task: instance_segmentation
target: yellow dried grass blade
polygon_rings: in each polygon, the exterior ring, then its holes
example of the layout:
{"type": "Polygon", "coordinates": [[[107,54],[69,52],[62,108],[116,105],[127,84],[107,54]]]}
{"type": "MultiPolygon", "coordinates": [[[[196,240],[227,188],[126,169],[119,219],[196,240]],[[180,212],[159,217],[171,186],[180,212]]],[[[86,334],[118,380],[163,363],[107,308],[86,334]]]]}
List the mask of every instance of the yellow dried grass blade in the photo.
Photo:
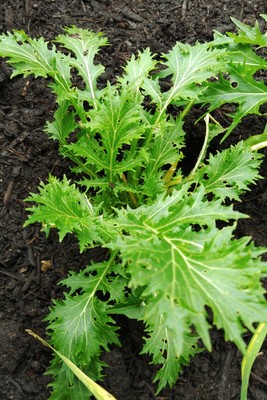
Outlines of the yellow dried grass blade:
{"type": "Polygon", "coordinates": [[[76,376],[88,389],[95,397],[98,400],[116,400],[116,398],[114,397],[103,388],[95,382],[85,374],[71,361],[66,357],[53,348],[51,345],[42,338],[32,331],[26,328],[26,332],[37,339],[44,345],[49,348],[59,356],[66,364],[72,371],[76,376]]]}

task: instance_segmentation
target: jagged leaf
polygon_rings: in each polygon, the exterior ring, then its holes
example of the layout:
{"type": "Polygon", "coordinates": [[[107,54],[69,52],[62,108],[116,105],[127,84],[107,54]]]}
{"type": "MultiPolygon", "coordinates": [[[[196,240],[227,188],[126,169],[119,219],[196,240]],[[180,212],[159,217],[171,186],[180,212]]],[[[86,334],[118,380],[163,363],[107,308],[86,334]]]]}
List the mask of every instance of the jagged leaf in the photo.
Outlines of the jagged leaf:
{"type": "Polygon", "coordinates": [[[60,150],[64,152],[63,145],[67,144],[67,140],[70,134],[75,131],[79,125],[75,120],[75,114],[73,110],[69,110],[70,105],[70,101],[63,101],[59,104],[58,108],[55,112],[54,117],[54,121],[46,123],[45,131],[48,133],[51,138],[58,141],[60,146],[60,150]]]}
{"type": "MultiPolygon", "coordinates": [[[[126,233],[109,245],[114,249],[120,249],[123,259],[128,265],[128,270],[131,275],[130,283],[134,288],[141,284],[145,287],[144,295],[150,312],[144,313],[144,320],[148,325],[157,326],[158,342],[155,342],[156,332],[152,334],[155,361],[160,355],[160,349],[172,352],[177,358],[183,354],[184,339],[181,334],[179,344],[172,339],[169,323],[170,309],[176,316],[176,329],[189,335],[189,326],[193,325],[207,348],[211,348],[207,307],[213,311],[213,322],[219,329],[224,328],[226,338],[234,342],[244,352],[245,346],[242,336],[245,327],[253,330],[253,323],[267,319],[267,313],[264,292],[258,277],[267,272],[267,265],[256,258],[264,251],[250,243],[250,238],[234,239],[233,234],[235,225],[218,230],[214,221],[236,219],[242,216],[229,206],[223,206],[220,201],[208,201],[204,195],[204,187],[190,193],[190,186],[184,185],[180,191],[175,191],[164,199],[161,195],[153,205],[139,207],[137,210],[119,211],[118,226],[126,233]],[[160,333],[166,331],[165,343],[160,333]]],[[[174,377],[164,375],[160,378],[164,383],[171,382],[174,377]]],[[[170,372],[166,365],[166,371],[170,372]]]]}
{"type": "Polygon", "coordinates": [[[9,62],[14,68],[11,78],[20,74],[21,74],[25,77],[32,74],[36,77],[52,77],[54,82],[50,84],[57,96],[59,101],[75,97],[74,91],[72,87],[69,62],[69,56],[59,53],[54,45],[49,49],[48,44],[42,37],[37,39],[32,39],[23,31],[14,31],[14,32],[1,35],[0,40],[0,53],[2,57],[7,57],[9,62]]]}
{"type": "Polygon", "coordinates": [[[90,111],[90,121],[88,124],[88,135],[83,137],[77,142],[68,147],[78,155],[85,158],[87,164],[91,164],[95,166],[97,172],[104,171],[110,182],[115,182],[120,175],[128,170],[132,170],[142,162],[141,152],[128,156],[127,148],[126,146],[131,144],[134,140],[138,140],[142,138],[146,129],[146,125],[142,118],[142,110],[140,105],[132,100],[131,95],[129,97],[127,92],[120,93],[112,86],[108,85],[104,96],[97,101],[97,108],[90,111]]]}
{"type": "Polygon", "coordinates": [[[48,44],[42,37],[38,39],[32,39],[23,31],[14,30],[13,33],[2,34],[0,40],[0,51],[2,57],[7,57],[10,65],[14,67],[12,75],[13,77],[17,75],[21,74],[25,77],[33,73],[35,77],[47,77],[53,71],[53,67],[56,56],[56,50],[54,45],[52,49],[48,49],[48,44]]]}
{"type": "Polygon", "coordinates": [[[103,238],[100,233],[101,232],[99,219],[96,210],[92,206],[86,195],[81,193],[74,184],[72,186],[65,176],[62,181],[54,177],[50,176],[47,184],[41,183],[39,190],[39,194],[33,194],[25,201],[38,203],[38,205],[26,209],[31,212],[25,226],[35,222],[42,222],[44,231],[48,234],[51,228],[56,227],[59,231],[59,239],[62,240],[67,233],[75,232],[80,242],[81,251],[90,244],[103,242],[103,238]]]}
{"type": "Polygon", "coordinates": [[[152,355],[153,363],[163,366],[158,371],[155,377],[154,381],[159,381],[158,392],[167,385],[171,386],[176,382],[178,374],[180,373],[183,366],[188,364],[191,356],[195,355],[199,350],[197,343],[198,339],[197,335],[192,334],[188,322],[188,315],[187,311],[167,297],[162,296],[158,293],[157,297],[145,307],[145,311],[144,318],[147,323],[145,343],[142,353],[148,353],[152,355]]]}
{"type": "Polygon", "coordinates": [[[224,104],[229,103],[233,103],[238,104],[236,111],[230,115],[233,119],[223,139],[225,139],[247,114],[256,114],[261,115],[259,107],[267,101],[267,87],[264,82],[255,80],[252,75],[253,71],[249,71],[249,67],[242,65],[231,65],[229,71],[230,75],[230,79],[227,79],[221,76],[219,80],[208,84],[206,90],[200,100],[202,102],[210,104],[209,111],[212,111],[224,104]]]}
{"type": "Polygon", "coordinates": [[[179,119],[174,120],[170,119],[164,126],[163,123],[160,127],[160,132],[157,133],[157,135],[150,145],[150,156],[149,161],[147,164],[145,173],[148,175],[153,175],[156,171],[160,170],[163,166],[170,165],[177,161],[177,162],[183,157],[180,151],[183,146],[184,148],[184,137],[185,133],[183,129],[183,120],[179,119]]]}
{"type": "Polygon", "coordinates": [[[107,39],[100,33],[97,34],[86,29],[78,28],[73,26],[71,27],[64,28],[65,34],[59,35],[56,39],[57,42],[61,44],[73,53],[74,57],[70,57],[68,64],[75,68],[78,73],[84,80],[87,96],[83,100],[91,101],[94,106],[98,94],[97,83],[97,79],[104,71],[104,67],[100,64],[94,64],[94,59],[96,55],[101,47],[107,45],[107,39]]]}
{"type": "Polygon", "coordinates": [[[143,176],[144,181],[142,186],[142,190],[149,198],[154,200],[156,196],[166,190],[165,184],[167,183],[165,177],[167,167],[169,168],[174,164],[176,165],[175,170],[178,164],[183,157],[181,150],[184,145],[184,137],[185,133],[183,129],[183,120],[179,118],[175,120],[171,119],[168,122],[160,124],[158,128],[157,134],[151,142],[149,151],[150,157],[146,163],[146,167],[143,176]]]}
{"type": "Polygon", "coordinates": [[[172,50],[163,57],[167,60],[163,63],[168,67],[161,73],[160,77],[171,76],[173,86],[164,94],[165,104],[178,101],[181,99],[195,99],[202,92],[201,83],[214,76],[224,69],[225,63],[223,59],[224,50],[218,49],[214,49],[210,43],[198,43],[192,46],[178,42],[172,49],[172,50]]]}
{"type": "Polygon", "coordinates": [[[249,146],[240,141],[237,145],[218,153],[214,156],[210,155],[207,164],[198,170],[196,174],[195,179],[203,184],[207,193],[212,193],[217,197],[224,199],[228,198],[232,200],[240,200],[240,195],[245,191],[249,191],[249,185],[256,182],[256,180],[260,178],[258,171],[261,161],[262,156],[258,153],[252,152],[249,147],[249,146]]]}
{"type": "Polygon", "coordinates": [[[151,54],[150,50],[148,48],[141,51],[139,51],[137,56],[132,55],[130,60],[129,60],[124,68],[124,72],[122,76],[118,80],[122,86],[126,85],[131,89],[129,90],[134,90],[138,91],[141,86],[143,86],[143,82],[151,71],[155,69],[157,63],[154,58],[151,54]]]}
{"type": "MultiPolygon", "coordinates": [[[[238,28],[238,34],[236,34],[229,32],[227,34],[230,38],[234,39],[235,42],[244,44],[257,45],[263,47],[267,47],[267,36],[266,32],[264,33],[261,32],[258,21],[256,21],[254,27],[252,27],[240,21],[233,17],[231,19],[238,28]]],[[[266,20],[267,20],[266,15],[262,15],[262,17],[266,20]]]]}
{"type": "MultiPolygon", "coordinates": [[[[121,273],[120,267],[115,265],[114,261],[116,254],[114,253],[107,262],[99,263],[88,267],[79,273],[72,273],[60,283],[70,288],[70,292],[66,294],[64,301],[54,301],[54,305],[46,319],[49,323],[49,330],[51,333],[51,338],[50,343],[61,353],[68,358],[94,380],[99,380],[102,375],[102,368],[105,364],[99,359],[102,349],[109,350],[109,345],[113,343],[120,344],[116,331],[117,329],[112,318],[108,315],[109,307],[108,302],[97,298],[96,292],[102,291],[103,295],[105,294],[110,285],[109,280],[109,275],[121,273]]],[[[54,378],[53,386],[57,394],[58,392],[58,385],[64,378],[65,382],[63,388],[67,383],[74,388],[72,394],[71,390],[66,398],[64,394],[57,395],[59,399],[69,398],[72,400],[78,399],[77,393],[80,393],[80,399],[84,398],[86,393],[83,388],[75,379],[72,372],[68,370],[64,364],[55,359],[52,364],[51,368],[48,370],[48,374],[53,374],[54,378]],[[79,391],[79,386],[82,392],[79,391]]],[[[119,290],[119,286],[115,286],[110,301],[115,301],[119,302],[124,300],[123,293],[119,290]]]]}

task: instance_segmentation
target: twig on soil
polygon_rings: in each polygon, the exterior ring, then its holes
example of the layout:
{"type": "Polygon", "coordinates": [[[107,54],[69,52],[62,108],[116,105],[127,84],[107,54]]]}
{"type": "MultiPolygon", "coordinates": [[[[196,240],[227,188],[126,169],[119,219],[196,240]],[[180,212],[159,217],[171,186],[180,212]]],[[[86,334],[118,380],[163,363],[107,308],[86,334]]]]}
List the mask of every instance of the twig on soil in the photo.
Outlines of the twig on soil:
{"type": "Polygon", "coordinates": [[[30,81],[28,80],[27,80],[23,88],[22,92],[22,96],[25,97],[29,86],[30,85],[30,81]]]}
{"type": "Polygon", "coordinates": [[[3,200],[3,204],[5,207],[8,203],[10,199],[15,183],[15,181],[13,180],[11,180],[8,185],[6,191],[5,191],[3,200]]]}
{"type": "Polygon", "coordinates": [[[29,134],[28,132],[24,132],[21,134],[22,135],[18,137],[13,140],[8,147],[8,151],[9,150],[13,149],[16,145],[22,143],[29,134]]]}
{"type": "Polygon", "coordinates": [[[258,381],[266,386],[267,386],[267,380],[264,379],[258,376],[258,375],[251,371],[251,376],[258,381]]]}
{"type": "Polygon", "coordinates": [[[40,283],[41,279],[41,260],[39,254],[37,257],[36,265],[37,271],[36,276],[37,274],[37,283],[40,283]]]}
{"type": "Polygon", "coordinates": [[[81,5],[84,13],[88,12],[87,11],[86,7],[83,1],[81,0],[81,5]]]}
{"type": "Polygon", "coordinates": [[[23,236],[23,237],[26,242],[27,240],[27,245],[31,245],[33,244],[35,240],[39,238],[40,230],[38,227],[37,229],[33,229],[32,232],[31,232],[27,235],[26,236],[26,231],[23,236]],[[32,236],[33,237],[29,240],[27,239],[32,236]]]}
{"type": "Polygon", "coordinates": [[[238,18],[241,22],[242,21],[244,13],[244,2],[245,1],[241,0],[241,8],[238,18]]]}
{"type": "Polygon", "coordinates": [[[31,266],[35,267],[34,268],[28,277],[25,283],[22,288],[22,292],[26,292],[29,288],[31,286],[32,282],[36,277],[36,283],[40,283],[41,277],[41,261],[40,256],[35,257],[34,255],[33,248],[31,245],[36,239],[39,235],[39,233],[35,234],[33,238],[30,240],[28,240],[29,236],[27,234],[26,230],[23,230],[22,235],[25,242],[26,247],[27,251],[27,258],[31,266]]]}
{"type": "Polygon", "coordinates": [[[36,260],[34,255],[32,246],[29,244],[28,240],[28,236],[26,230],[23,230],[22,233],[23,239],[24,239],[27,250],[27,258],[31,266],[35,267],[34,268],[28,277],[21,290],[24,292],[28,290],[31,285],[32,282],[36,275],[37,275],[38,279],[39,279],[38,267],[37,266],[36,260]]]}
{"type": "Polygon", "coordinates": [[[36,263],[34,255],[32,246],[26,245],[27,247],[27,258],[31,266],[36,267],[36,263]]]}
{"type": "Polygon", "coordinates": [[[21,169],[20,165],[19,167],[13,167],[11,175],[12,175],[12,178],[8,185],[6,190],[4,194],[3,203],[3,204],[5,207],[8,203],[12,194],[13,189],[15,184],[15,179],[19,174],[21,169]]]}
{"type": "Polygon", "coordinates": [[[16,380],[9,378],[6,379],[11,383],[17,388],[18,392],[22,393],[22,394],[24,393],[20,385],[16,380]]]}
{"type": "Polygon", "coordinates": [[[33,269],[29,276],[28,277],[21,290],[22,292],[26,292],[29,288],[36,275],[36,269],[33,269]]]}
{"type": "Polygon", "coordinates": [[[26,232],[27,231],[23,230],[22,235],[25,242],[25,243],[27,250],[27,258],[31,266],[35,267],[36,269],[36,261],[34,255],[32,246],[30,245],[28,241],[28,237],[26,232]]]}
{"type": "Polygon", "coordinates": [[[168,12],[172,12],[179,8],[181,8],[181,16],[182,16],[181,20],[182,22],[185,18],[186,17],[187,5],[188,0],[183,0],[183,2],[181,6],[180,4],[169,9],[168,12]]]}
{"type": "Polygon", "coordinates": [[[182,4],[182,8],[181,13],[182,16],[181,21],[182,21],[184,20],[186,16],[187,6],[187,0],[184,0],[182,4]]]}
{"type": "Polygon", "coordinates": [[[30,17],[32,13],[32,5],[31,0],[25,0],[25,12],[27,17],[30,17]]]}
{"type": "Polygon", "coordinates": [[[234,355],[235,350],[233,348],[229,348],[231,349],[227,352],[224,362],[224,363],[221,370],[220,379],[220,383],[218,393],[218,399],[224,399],[225,387],[231,368],[230,370],[231,363],[234,355]]]}
{"type": "Polygon", "coordinates": [[[0,269],[0,274],[2,274],[13,278],[17,280],[24,281],[26,280],[22,277],[18,275],[5,271],[4,271],[0,269]]]}

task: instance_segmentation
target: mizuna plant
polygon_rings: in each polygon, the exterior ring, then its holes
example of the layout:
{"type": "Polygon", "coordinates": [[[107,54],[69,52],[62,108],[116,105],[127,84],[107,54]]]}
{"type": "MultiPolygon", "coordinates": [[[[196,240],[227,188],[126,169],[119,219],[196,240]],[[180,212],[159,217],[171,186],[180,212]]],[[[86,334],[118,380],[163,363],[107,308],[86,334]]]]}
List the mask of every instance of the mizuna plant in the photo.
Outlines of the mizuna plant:
{"type": "MultiPolygon", "coordinates": [[[[212,326],[225,331],[225,339],[235,343],[243,354],[247,351],[242,335],[248,330],[253,332],[256,324],[267,322],[267,306],[261,280],[267,273],[267,264],[259,258],[266,249],[256,247],[249,237],[235,238],[234,233],[238,219],[248,217],[234,209],[232,204],[258,179],[262,156],[254,150],[263,146],[261,137],[257,136],[253,143],[241,141],[235,145],[215,153],[210,150],[211,140],[223,132],[225,138],[236,127],[244,116],[251,113],[259,114],[261,105],[267,101],[267,89],[263,81],[257,78],[257,71],[266,70],[267,62],[257,51],[267,45],[267,35],[261,33],[258,24],[251,28],[234,20],[239,29],[238,34],[214,34],[213,41],[192,45],[177,43],[168,53],[156,58],[148,48],[131,57],[114,84],[99,85],[104,66],[95,62],[96,53],[108,42],[102,35],[75,27],[69,27],[50,45],[43,38],[31,39],[22,30],[0,36],[0,53],[14,68],[12,77],[20,74],[46,78],[56,97],[57,105],[53,121],[46,124],[46,131],[50,138],[58,141],[60,154],[71,160],[72,172],[77,174],[76,182],[51,176],[27,200],[36,204],[29,207],[27,225],[39,221],[47,236],[52,228],[57,228],[61,241],[68,232],[76,235],[82,252],[93,246],[101,246],[109,252],[105,261],[89,265],[78,273],[72,272],[60,283],[68,288],[63,301],[55,300],[47,318],[51,346],[74,363],[92,379],[99,380],[103,373],[102,350],[108,351],[111,344],[121,344],[114,316],[120,314],[145,322],[143,352],[150,354],[152,363],[160,365],[155,378],[159,390],[175,383],[182,366],[203,347],[213,349],[209,331],[212,326]],[[187,146],[192,153],[189,131],[185,141],[184,120],[194,105],[207,105],[208,111],[203,117],[204,135],[203,145],[196,159],[189,160],[192,171],[185,175],[183,167],[183,151],[187,146]],[[236,104],[231,123],[225,131],[210,113],[225,103],[236,104]]],[[[53,377],[51,399],[88,399],[88,390],[56,355],[48,371],[53,377]]]]}

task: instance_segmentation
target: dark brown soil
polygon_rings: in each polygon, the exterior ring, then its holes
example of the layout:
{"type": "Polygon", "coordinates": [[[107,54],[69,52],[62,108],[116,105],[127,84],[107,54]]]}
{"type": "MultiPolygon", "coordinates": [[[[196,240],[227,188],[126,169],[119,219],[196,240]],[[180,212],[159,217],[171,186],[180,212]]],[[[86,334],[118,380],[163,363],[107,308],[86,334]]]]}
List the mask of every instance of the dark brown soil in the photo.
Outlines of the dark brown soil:
{"type": "MultiPolygon", "coordinates": [[[[40,181],[45,180],[49,172],[59,176],[69,170],[66,161],[58,157],[56,144],[49,140],[43,132],[43,127],[46,120],[52,117],[54,106],[54,99],[42,80],[23,79],[19,77],[9,80],[11,69],[3,62],[0,69],[0,150],[1,154],[0,171],[0,202],[1,206],[0,237],[0,399],[26,400],[43,400],[49,398],[48,377],[43,375],[50,360],[51,353],[24,332],[27,327],[45,337],[45,325],[43,321],[53,298],[62,295],[57,283],[71,269],[79,269],[102,255],[97,248],[81,256],[74,238],[70,236],[60,244],[55,233],[46,240],[38,225],[22,229],[26,217],[24,200],[30,191],[35,191],[40,181]],[[51,261],[53,267],[44,272],[39,268],[44,261],[51,261]]],[[[71,24],[97,31],[102,31],[109,37],[111,45],[102,54],[102,61],[106,67],[106,77],[111,79],[118,73],[124,60],[139,49],[149,46],[153,52],[166,52],[177,40],[192,43],[211,39],[213,29],[223,32],[235,29],[229,17],[235,17],[247,23],[254,23],[261,13],[267,13],[266,1],[260,0],[124,0],[2,0],[0,6],[0,31],[4,32],[13,28],[26,30],[31,36],[42,36],[51,40],[63,27],[71,24]]],[[[227,400],[240,398],[240,367],[241,357],[235,347],[223,341],[223,333],[214,331],[213,336],[213,353],[203,352],[196,357],[186,369],[173,389],[166,389],[156,397],[153,381],[155,370],[149,364],[149,358],[137,355],[141,347],[142,327],[132,321],[121,320],[121,336],[122,348],[115,348],[103,357],[110,366],[104,385],[119,400],[177,399],[190,400],[227,400]]],[[[257,244],[267,246],[267,182],[264,178],[245,198],[240,208],[252,217],[239,224],[237,235],[252,235],[257,244]]],[[[267,400],[267,342],[254,366],[250,385],[249,400],[267,400]]],[[[259,117],[248,117],[236,135],[262,133],[265,119],[259,117]]],[[[267,176],[266,160],[261,174],[267,176]]]]}

